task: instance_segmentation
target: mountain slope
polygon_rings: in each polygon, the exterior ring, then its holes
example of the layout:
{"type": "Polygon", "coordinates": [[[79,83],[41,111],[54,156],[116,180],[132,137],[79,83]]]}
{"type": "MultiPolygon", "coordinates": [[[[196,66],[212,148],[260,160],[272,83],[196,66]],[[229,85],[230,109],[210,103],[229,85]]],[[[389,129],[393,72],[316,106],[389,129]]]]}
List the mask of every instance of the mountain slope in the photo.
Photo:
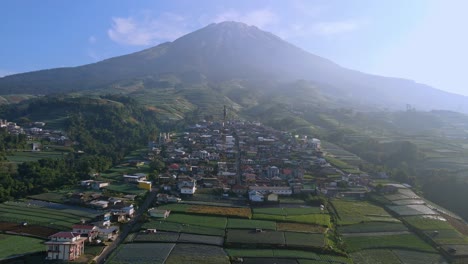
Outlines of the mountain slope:
{"type": "MultiPolygon", "coordinates": [[[[167,84],[164,80],[171,78],[181,85],[191,85],[195,83],[208,83],[215,84],[237,79],[261,81],[289,82],[302,79],[318,84],[321,93],[341,101],[388,108],[402,108],[409,104],[419,109],[445,109],[467,112],[463,107],[468,101],[467,97],[448,93],[408,80],[371,75],[344,68],[328,60],[302,50],[272,34],[261,30],[256,27],[234,22],[224,22],[211,25],[186,35],[172,42],[165,43],[139,52],[109,59],[97,63],[76,67],[45,70],[8,76],[0,79],[0,94],[45,94],[119,87],[123,84],[130,86],[137,83],[144,89],[159,88],[167,84]]],[[[263,89],[270,86],[261,84],[263,89]]]]}

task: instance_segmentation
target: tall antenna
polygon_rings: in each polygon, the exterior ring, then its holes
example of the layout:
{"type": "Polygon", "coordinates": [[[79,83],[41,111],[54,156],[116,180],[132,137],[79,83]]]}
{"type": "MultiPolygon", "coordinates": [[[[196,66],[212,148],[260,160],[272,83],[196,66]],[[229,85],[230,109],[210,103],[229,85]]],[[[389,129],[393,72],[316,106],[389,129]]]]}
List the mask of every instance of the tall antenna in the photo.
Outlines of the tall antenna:
{"type": "Polygon", "coordinates": [[[223,114],[223,128],[225,123],[226,123],[227,111],[226,105],[224,105],[223,114]]]}

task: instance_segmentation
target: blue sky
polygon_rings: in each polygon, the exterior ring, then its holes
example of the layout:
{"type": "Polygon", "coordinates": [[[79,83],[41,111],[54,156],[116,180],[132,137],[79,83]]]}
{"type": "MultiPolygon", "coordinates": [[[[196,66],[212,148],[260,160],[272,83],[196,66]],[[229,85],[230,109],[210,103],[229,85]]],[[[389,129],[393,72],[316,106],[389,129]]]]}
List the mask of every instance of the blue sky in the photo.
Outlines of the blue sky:
{"type": "Polygon", "coordinates": [[[365,72],[388,76],[406,78],[452,92],[468,95],[468,83],[465,66],[468,61],[468,36],[466,26],[468,22],[468,0],[292,0],[288,1],[276,0],[235,1],[219,0],[130,1],[118,0],[81,1],[63,0],[5,0],[0,3],[0,76],[16,73],[50,68],[74,66],[96,62],[104,59],[137,51],[168,41],[205,26],[210,23],[228,20],[239,21],[267,30],[312,53],[329,59],[343,66],[365,72]]]}

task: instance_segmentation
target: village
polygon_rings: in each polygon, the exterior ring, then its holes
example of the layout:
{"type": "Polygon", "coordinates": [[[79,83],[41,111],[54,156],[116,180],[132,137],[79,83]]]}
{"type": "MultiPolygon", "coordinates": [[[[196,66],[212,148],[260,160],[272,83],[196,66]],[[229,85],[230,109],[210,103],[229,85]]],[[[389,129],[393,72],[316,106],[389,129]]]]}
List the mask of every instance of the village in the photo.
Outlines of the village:
{"type": "MultiPolygon", "coordinates": [[[[313,251],[327,249],[334,253],[336,262],[347,263],[340,252],[326,246],[331,243],[326,234],[333,224],[357,226],[360,222],[343,220],[350,209],[363,210],[355,206],[362,203],[374,217],[370,219],[367,214],[359,215],[365,222],[381,221],[386,222],[378,233],[386,234],[389,225],[399,221],[380,208],[368,202],[370,194],[374,203],[381,201],[375,196],[376,190],[386,202],[382,206],[399,218],[430,216],[442,220],[463,221],[449,212],[428,202],[413,192],[408,184],[392,183],[384,172],[372,176],[355,168],[344,167],[333,154],[323,149],[321,139],[276,130],[257,122],[239,121],[210,122],[203,121],[188,127],[183,133],[161,132],[156,140],[148,142],[147,148],[140,150],[123,164],[103,173],[93,172],[88,180],[82,180],[72,191],[52,199],[57,193],[52,192],[31,196],[29,200],[3,203],[1,210],[11,210],[22,207],[26,210],[48,212],[54,215],[59,210],[72,212],[67,223],[60,226],[48,222],[47,227],[61,230],[47,236],[48,240],[44,242],[47,260],[82,261],[86,251],[98,251],[84,259],[102,263],[109,257],[122,261],[126,259],[132,250],[126,248],[137,242],[138,247],[146,247],[141,242],[154,241],[173,242],[175,238],[168,238],[176,235],[182,243],[188,243],[181,237],[191,234],[194,243],[215,239],[213,246],[227,246],[226,252],[231,260],[239,257],[234,249],[252,239],[268,246],[282,245],[292,250],[310,247],[313,251]],[[280,236],[299,236],[295,245],[284,242],[273,242],[259,236],[280,236]],[[215,217],[219,221],[228,221],[223,224],[210,223],[206,226],[201,217],[215,217]],[[246,223],[229,224],[238,217],[246,223]],[[285,224],[292,226],[283,230],[285,224]],[[310,243],[311,236],[316,237],[310,243]]],[[[447,257],[465,258],[466,245],[446,246],[431,240],[447,257]]],[[[14,124],[4,123],[22,133],[27,133],[28,138],[49,136],[48,140],[52,141],[50,132],[36,129],[23,130],[14,124]]],[[[22,221],[19,228],[13,229],[12,234],[22,233],[36,225],[45,225],[31,219],[22,221]]],[[[397,235],[409,235],[408,229],[400,226],[397,235]]],[[[40,144],[30,151],[41,152],[40,144]]],[[[165,258],[176,258],[177,254],[169,256],[170,249],[165,258]]],[[[7,217],[1,221],[15,222],[7,217]]],[[[61,134],[62,139],[67,139],[66,135],[61,134]]],[[[434,236],[440,233],[430,233],[434,236]]]]}

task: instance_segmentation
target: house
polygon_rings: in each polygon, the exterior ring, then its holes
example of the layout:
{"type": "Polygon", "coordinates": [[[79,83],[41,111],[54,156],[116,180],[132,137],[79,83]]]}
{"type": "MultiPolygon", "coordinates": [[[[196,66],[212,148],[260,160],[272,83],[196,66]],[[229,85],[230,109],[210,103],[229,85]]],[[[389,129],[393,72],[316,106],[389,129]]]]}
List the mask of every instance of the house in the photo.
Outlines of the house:
{"type": "Polygon", "coordinates": [[[250,191],[249,194],[249,200],[253,202],[263,202],[264,200],[264,195],[261,193],[257,191],[250,191]]]}
{"type": "Polygon", "coordinates": [[[292,194],[292,190],[291,187],[281,186],[249,186],[249,189],[254,191],[258,191],[264,193],[274,193],[280,195],[290,195],[292,194]]]}
{"type": "Polygon", "coordinates": [[[150,181],[138,181],[138,187],[145,190],[151,191],[152,186],[152,182],[150,181]]]}
{"type": "Polygon", "coordinates": [[[119,208],[113,209],[110,211],[114,214],[122,214],[131,217],[133,217],[135,210],[132,204],[131,205],[119,208]]]}
{"type": "Polygon", "coordinates": [[[108,226],[110,227],[99,228],[97,232],[98,233],[97,236],[99,239],[106,240],[113,240],[114,236],[119,232],[119,227],[117,226],[108,226]]]}
{"type": "Polygon", "coordinates": [[[81,224],[76,224],[72,226],[73,232],[73,233],[77,233],[81,235],[83,237],[88,237],[90,241],[96,238],[98,229],[97,227],[93,225],[81,224]]]}
{"type": "Polygon", "coordinates": [[[166,194],[160,193],[157,196],[157,201],[160,202],[167,203],[176,202],[180,202],[181,200],[180,198],[166,194]]]}
{"type": "Polygon", "coordinates": [[[109,186],[110,183],[108,182],[95,181],[91,183],[91,188],[95,190],[100,190],[108,186],[109,186]]]}
{"type": "Polygon", "coordinates": [[[123,175],[124,181],[130,183],[138,183],[138,181],[146,181],[147,179],[146,174],[140,173],[138,173],[134,175],[123,175]]]}
{"type": "Polygon", "coordinates": [[[166,210],[154,208],[150,208],[148,211],[148,212],[151,217],[158,218],[164,218],[164,219],[168,217],[169,216],[171,211],[170,210],[166,210]]]}
{"type": "Polygon", "coordinates": [[[248,187],[240,185],[234,185],[233,187],[232,185],[231,191],[237,194],[243,195],[243,194],[247,193],[248,187]]]}
{"type": "Polygon", "coordinates": [[[80,233],[68,232],[59,232],[49,236],[50,241],[45,242],[48,260],[60,260],[71,261],[76,259],[84,253],[84,243],[86,239],[85,237],[81,237],[80,233]]]}
{"type": "Polygon", "coordinates": [[[99,209],[104,209],[108,207],[109,203],[108,201],[98,200],[94,200],[96,201],[92,201],[88,204],[92,207],[99,209]]]}
{"type": "Polygon", "coordinates": [[[276,202],[280,201],[278,199],[278,194],[272,193],[268,194],[266,197],[267,201],[272,202],[276,202]]]}

